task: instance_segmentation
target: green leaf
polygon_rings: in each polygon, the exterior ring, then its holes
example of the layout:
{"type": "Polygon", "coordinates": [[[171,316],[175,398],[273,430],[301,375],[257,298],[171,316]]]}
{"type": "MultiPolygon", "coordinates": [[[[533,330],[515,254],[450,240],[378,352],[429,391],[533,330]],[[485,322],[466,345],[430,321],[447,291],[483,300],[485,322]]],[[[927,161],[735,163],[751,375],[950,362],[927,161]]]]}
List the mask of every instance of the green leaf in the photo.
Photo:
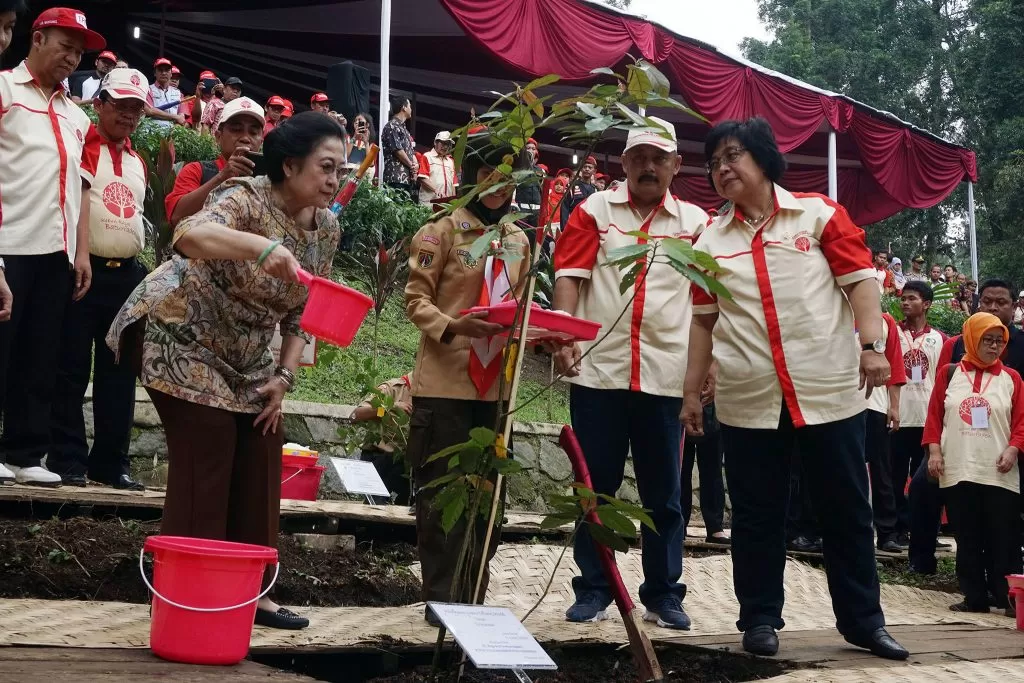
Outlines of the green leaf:
{"type": "Polygon", "coordinates": [[[596,510],[596,514],[603,525],[611,529],[618,534],[630,538],[636,538],[636,528],[631,520],[618,511],[614,507],[607,505],[601,505],[596,510]]]}
{"type": "Polygon", "coordinates": [[[590,488],[579,482],[574,482],[571,486],[577,493],[580,498],[592,499],[596,497],[595,492],[590,488]]]}
{"type": "Polygon", "coordinates": [[[621,295],[624,295],[630,288],[634,286],[639,275],[643,270],[645,265],[644,261],[639,263],[634,263],[623,275],[620,281],[619,288],[621,295]]]}
{"type": "Polygon", "coordinates": [[[697,264],[706,271],[713,272],[720,272],[722,269],[720,265],[711,255],[703,251],[694,249],[694,258],[697,264]]]}
{"type": "Polygon", "coordinates": [[[648,244],[638,245],[628,245],[611,250],[606,256],[606,261],[604,265],[607,267],[614,267],[623,264],[634,262],[644,257],[646,257],[651,248],[648,244]]]}
{"type": "MultiPolygon", "coordinates": [[[[480,259],[489,249],[492,241],[496,239],[500,239],[500,231],[496,230],[489,230],[475,240],[470,248],[470,255],[475,259],[480,259]]],[[[493,443],[493,431],[492,434],[492,439],[491,443],[493,443]]]]}
{"type": "Polygon", "coordinates": [[[463,476],[461,473],[448,473],[424,485],[422,488],[427,489],[436,488],[454,481],[463,476]]]}
{"type": "Polygon", "coordinates": [[[576,107],[588,117],[594,119],[604,118],[604,112],[599,108],[586,102],[576,102],[576,107]]]}
{"type": "Polygon", "coordinates": [[[466,508],[468,500],[468,492],[463,489],[460,495],[456,497],[454,501],[442,509],[442,528],[446,535],[451,532],[462,516],[466,508]]]}
{"type": "Polygon", "coordinates": [[[516,460],[505,458],[507,459],[497,459],[495,462],[495,469],[504,476],[518,473],[524,470],[523,466],[516,460]]]}
{"type": "Polygon", "coordinates": [[[648,80],[648,85],[647,90],[651,91],[662,97],[668,97],[671,89],[671,82],[652,64],[645,61],[641,61],[638,66],[648,80]]]}
{"type": "Polygon", "coordinates": [[[674,269],[685,277],[693,282],[710,294],[724,298],[728,300],[732,300],[732,295],[718,280],[710,276],[706,275],[700,270],[692,266],[687,266],[670,259],[668,262],[674,269]]]}
{"type": "Polygon", "coordinates": [[[461,451],[468,446],[472,444],[472,441],[468,442],[457,444],[444,449],[441,451],[432,455],[426,460],[424,464],[436,461],[445,457],[448,457],[461,451]]]}
{"type": "Polygon", "coordinates": [[[455,168],[461,168],[466,150],[468,137],[468,127],[463,127],[457,131],[457,135],[455,147],[453,151],[453,162],[455,168]]]}
{"type": "Polygon", "coordinates": [[[447,463],[447,470],[451,472],[460,466],[461,458],[461,450],[460,453],[452,455],[449,459],[447,463]]]}
{"type": "Polygon", "coordinates": [[[625,233],[627,235],[644,241],[649,240],[650,234],[640,230],[636,230],[625,233]]]}
{"type": "Polygon", "coordinates": [[[473,445],[463,450],[460,454],[460,465],[462,470],[468,473],[477,471],[479,467],[481,458],[483,454],[483,450],[480,446],[473,445]]]}
{"type": "Polygon", "coordinates": [[[618,76],[611,68],[607,67],[598,67],[590,71],[591,74],[602,74],[614,76],[618,76]]]}
{"type": "Polygon", "coordinates": [[[661,241],[661,248],[665,255],[686,265],[692,265],[695,261],[695,255],[694,250],[689,243],[679,239],[673,238],[666,238],[661,241]]]}
{"type": "Polygon", "coordinates": [[[595,119],[588,119],[585,124],[585,128],[588,133],[595,135],[602,133],[616,124],[616,120],[610,116],[602,116],[601,118],[595,119]]]}
{"type": "Polygon", "coordinates": [[[624,105],[620,102],[616,102],[615,105],[621,112],[625,114],[630,121],[637,126],[646,127],[649,125],[647,121],[644,117],[633,111],[628,107],[624,105]]]}
{"type": "Polygon", "coordinates": [[[616,534],[609,528],[601,525],[587,522],[587,524],[590,534],[594,541],[613,550],[624,553],[628,551],[629,547],[627,542],[616,534]]]}
{"type": "Polygon", "coordinates": [[[490,429],[482,427],[477,427],[470,430],[469,434],[472,442],[482,448],[486,448],[493,445],[496,441],[496,435],[494,431],[490,429]]]}
{"type": "MultiPolygon", "coordinates": [[[[498,224],[512,224],[529,216],[530,214],[519,212],[505,214],[499,219],[498,224]]],[[[528,172],[532,174],[532,171],[528,172]]]]}
{"type": "Polygon", "coordinates": [[[532,90],[556,83],[561,79],[557,74],[547,74],[549,75],[542,76],[528,83],[523,89],[526,90],[532,90]]]}
{"type": "Polygon", "coordinates": [[[578,515],[566,514],[550,514],[543,519],[540,524],[540,529],[552,529],[560,527],[566,524],[574,524],[578,519],[578,515]]]}

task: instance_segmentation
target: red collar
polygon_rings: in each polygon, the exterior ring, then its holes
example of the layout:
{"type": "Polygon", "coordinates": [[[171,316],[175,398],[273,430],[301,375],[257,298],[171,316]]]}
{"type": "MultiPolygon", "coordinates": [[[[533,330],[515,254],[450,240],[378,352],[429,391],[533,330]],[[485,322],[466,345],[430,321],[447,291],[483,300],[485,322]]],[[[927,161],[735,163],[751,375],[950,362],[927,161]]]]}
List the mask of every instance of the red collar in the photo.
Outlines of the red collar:
{"type": "Polygon", "coordinates": [[[924,327],[920,332],[915,332],[907,326],[907,321],[905,320],[899,323],[900,328],[910,333],[914,339],[920,336],[927,334],[933,330],[930,327],[927,323],[924,327]]]}
{"type": "Polygon", "coordinates": [[[990,373],[996,376],[1002,373],[1003,365],[1001,360],[997,359],[994,364],[986,368],[980,368],[976,366],[969,361],[965,358],[960,361],[964,368],[990,373]]]}

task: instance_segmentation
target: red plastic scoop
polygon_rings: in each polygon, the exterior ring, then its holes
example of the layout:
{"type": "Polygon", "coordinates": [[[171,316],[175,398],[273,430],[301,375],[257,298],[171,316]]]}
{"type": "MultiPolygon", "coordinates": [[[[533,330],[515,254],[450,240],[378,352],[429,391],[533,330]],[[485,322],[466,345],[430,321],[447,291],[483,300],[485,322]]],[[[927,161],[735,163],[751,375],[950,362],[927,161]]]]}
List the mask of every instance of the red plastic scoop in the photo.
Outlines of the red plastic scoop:
{"type": "Polygon", "coordinates": [[[316,337],[338,346],[344,347],[351,344],[359,328],[373,305],[373,299],[365,294],[327,279],[314,276],[303,269],[298,269],[299,280],[311,290],[300,321],[301,328],[316,337]]]}

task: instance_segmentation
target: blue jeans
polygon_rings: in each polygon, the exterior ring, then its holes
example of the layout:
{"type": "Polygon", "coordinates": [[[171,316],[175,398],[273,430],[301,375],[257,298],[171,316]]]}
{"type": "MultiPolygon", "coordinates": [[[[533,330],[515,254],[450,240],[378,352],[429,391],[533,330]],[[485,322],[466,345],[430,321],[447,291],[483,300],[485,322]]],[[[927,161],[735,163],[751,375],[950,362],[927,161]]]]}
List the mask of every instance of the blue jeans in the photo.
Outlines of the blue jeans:
{"type": "MultiPolygon", "coordinates": [[[[570,408],[572,424],[586,459],[595,492],[614,496],[622,483],[627,456],[631,451],[638,490],[643,507],[649,510],[658,533],[642,528],[642,561],[645,579],[639,590],[640,601],[647,606],[654,606],[660,598],[670,595],[682,599],[687,589],[681,582],[684,531],[680,501],[680,454],[681,426],[679,422],[682,400],[623,390],[604,390],[572,385],[570,391],[570,408]]],[[[589,531],[585,524],[577,534],[574,545],[574,557],[582,575],[573,579],[573,588],[578,598],[583,592],[597,592],[610,604],[611,594],[589,531]]]]}

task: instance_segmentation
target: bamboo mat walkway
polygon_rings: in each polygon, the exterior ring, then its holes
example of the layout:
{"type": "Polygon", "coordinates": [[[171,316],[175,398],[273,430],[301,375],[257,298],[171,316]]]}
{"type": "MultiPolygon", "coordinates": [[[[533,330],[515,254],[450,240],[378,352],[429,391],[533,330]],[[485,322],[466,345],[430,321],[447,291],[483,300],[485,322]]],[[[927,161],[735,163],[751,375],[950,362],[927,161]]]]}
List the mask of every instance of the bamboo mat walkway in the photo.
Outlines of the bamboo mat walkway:
{"type": "MultiPolygon", "coordinates": [[[[0,645],[106,648],[147,647],[149,629],[148,606],[117,603],[29,600],[0,600],[0,645]]],[[[295,608],[312,620],[311,628],[293,633],[256,627],[253,638],[253,650],[271,652],[300,650],[322,652],[363,647],[430,647],[437,633],[423,622],[423,605],[389,608],[295,608]]],[[[731,557],[722,555],[688,560],[685,564],[685,580],[689,587],[685,605],[695,625],[687,634],[649,627],[651,638],[681,643],[702,636],[735,634],[735,621],[738,608],[731,585],[731,557]]],[[[560,548],[537,545],[513,545],[500,548],[493,564],[487,604],[507,606],[521,616],[541,592],[560,548]]],[[[623,643],[624,631],[617,614],[600,624],[569,624],[562,615],[571,598],[570,580],[576,569],[568,556],[557,572],[549,596],[525,624],[541,643],[623,643]]],[[[900,586],[884,585],[881,592],[888,623],[905,625],[970,624],[982,627],[1008,628],[1012,622],[999,614],[954,614],[947,609],[955,596],[900,586]]],[[[834,625],[824,572],[791,559],[787,565],[785,584],[787,599],[784,615],[790,631],[831,630],[834,625]]],[[[627,587],[635,597],[642,573],[638,552],[619,557],[620,570],[627,587]]]]}

